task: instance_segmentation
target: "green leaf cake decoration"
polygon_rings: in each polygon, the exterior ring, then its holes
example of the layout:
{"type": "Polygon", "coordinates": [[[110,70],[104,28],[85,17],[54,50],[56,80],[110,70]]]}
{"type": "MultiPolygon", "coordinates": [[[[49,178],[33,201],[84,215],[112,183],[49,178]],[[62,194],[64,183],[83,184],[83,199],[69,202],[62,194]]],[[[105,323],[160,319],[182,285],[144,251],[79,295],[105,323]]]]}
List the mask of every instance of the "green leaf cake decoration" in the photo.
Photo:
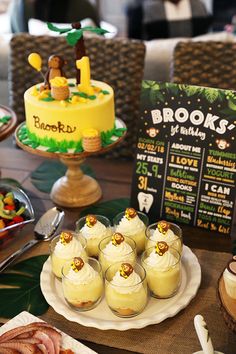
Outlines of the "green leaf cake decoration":
{"type": "MultiPolygon", "coordinates": [[[[72,23],[70,28],[59,28],[47,21],[47,25],[49,29],[60,34],[66,34],[66,39],[68,44],[75,47],[75,54],[76,60],[78,60],[82,58],[82,57],[86,55],[86,52],[83,37],[84,32],[91,32],[99,35],[103,35],[107,33],[108,33],[108,31],[104,29],[97,27],[87,26],[82,28],[80,22],[72,23]]],[[[77,68],[77,72],[76,79],[78,85],[80,82],[80,72],[77,68]]]]}

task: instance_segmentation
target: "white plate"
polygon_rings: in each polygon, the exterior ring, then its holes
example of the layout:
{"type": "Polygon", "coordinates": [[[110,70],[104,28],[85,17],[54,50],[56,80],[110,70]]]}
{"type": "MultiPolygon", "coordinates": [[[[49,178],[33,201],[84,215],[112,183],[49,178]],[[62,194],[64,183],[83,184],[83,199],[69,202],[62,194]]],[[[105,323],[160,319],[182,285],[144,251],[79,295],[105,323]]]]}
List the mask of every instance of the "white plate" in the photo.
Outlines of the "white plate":
{"type": "Polygon", "coordinates": [[[201,280],[201,269],[197,258],[187,246],[183,246],[182,267],[182,280],[180,288],[177,294],[173,298],[160,300],[151,298],[143,312],[139,315],[135,317],[127,319],[117,317],[109,309],[104,298],[100,304],[95,309],[85,312],[76,312],[68,306],[63,296],[61,281],[56,278],[52,273],[51,268],[50,257],[45,263],[42,270],[40,280],[41,288],[45,298],[49,305],[51,305],[55,311],[63,316],[67,319],[89,327],[93,327],[104,330],[112,329],[121,330],[127,330],[133,328],[142,328],[149,325],[159,323],[169,317],[173,317],[175,315],[182,309],[186,307],[195,296],[199,287],[201,280]]]}
{"type": "MultiPolygon", "coordinates": [[[[43,322],[42,320],[25,311],[23,311],[3,325],[0,329],[0,335],[1,335],[7,331],[17,327],[29,324],[33,322],[43,322]]],[[[66,334],[62,332],[57,329],[62,335],[62,348],[65,349],[69,349],[73,350],[75,354],[97,354],[96,352],[79,342],[66,334]]]]}

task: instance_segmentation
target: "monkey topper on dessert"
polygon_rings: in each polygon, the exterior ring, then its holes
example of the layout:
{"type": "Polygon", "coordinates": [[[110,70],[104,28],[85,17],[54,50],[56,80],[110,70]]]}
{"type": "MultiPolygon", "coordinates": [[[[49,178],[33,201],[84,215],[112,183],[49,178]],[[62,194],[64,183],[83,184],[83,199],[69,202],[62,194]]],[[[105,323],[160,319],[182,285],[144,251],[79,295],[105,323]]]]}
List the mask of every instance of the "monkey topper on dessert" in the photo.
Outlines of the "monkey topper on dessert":
{"type": "Polygon", "coordinates": [[[126,208],[125,213],[125,217],[129,220],[130,220],[136,217],[137,215],[137,213],[135,209],[133,208],[126,208]]]}
{"type": "Polygon", "coordinates": [[[126,279],[133,273],[133,268],[131,264],[127,263],[122,263],[119,271],[120,272],[120,276],[126,279]]]}
{"type": "Polygon", "coordinates": [[[170,224],[166,221],[162,220],[163,221],[159,221],[157,225],[157,227],[160,233],[162,233],[164,235],[167,233],[170,228],[170,224]]]}
{"type": "Polygon", "coordinates": [[[97,222],[97,220],[96,216],[92,215],[87,215],[86,218],[85,223],[86,221],[86,225],[90,228],[94,226],[97,222]]]}
{"type": "Polygon", "coordinates": [[[84,262],[82,258],[80,257],[74,257],[73,262],[72,260],[71,266],[72,270],[74,270],[76,272],[80,271],[83,267],[84,266],[84,262]]]}
{"type": "Polygon", "coordinates": [[[120,233],[116,232],[118,233],[114,233],[112,237],[112,244],[116,246],[122,244],[120,243],[124,242],[124,236],[120,233]]]}
{"type": "Polygon", "coordinates": [[[61,232],[60,237],[60,242],[65,245],[66,244],[70,243],[72,241],[73,237],[72,233],[70,232],[61,232]]]}
{"type": "Polygon", "coordinates": [[[155,247],[155,251],[159,256],[163,256],[168,250],[169,248],[168,244],[164,241],[161,241],[157,242],[157,243],[155,247]]]}

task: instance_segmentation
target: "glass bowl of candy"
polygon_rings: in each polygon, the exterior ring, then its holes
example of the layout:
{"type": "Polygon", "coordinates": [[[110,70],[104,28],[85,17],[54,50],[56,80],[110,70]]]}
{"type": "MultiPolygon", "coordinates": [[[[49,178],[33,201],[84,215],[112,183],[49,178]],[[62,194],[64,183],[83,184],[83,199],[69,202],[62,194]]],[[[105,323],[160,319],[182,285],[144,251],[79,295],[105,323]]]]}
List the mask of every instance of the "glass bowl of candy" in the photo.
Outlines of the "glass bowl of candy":
{"type": "Polygon", "coordinates": [[[27,224],[32,222],[35,220],[34,215],[34,211],[30,201],[28,197],[24,191],[19,188],[9,184],[0,182],[0,248],[4,242],[15,236],[16,232],[23,228],[27,224]]]}

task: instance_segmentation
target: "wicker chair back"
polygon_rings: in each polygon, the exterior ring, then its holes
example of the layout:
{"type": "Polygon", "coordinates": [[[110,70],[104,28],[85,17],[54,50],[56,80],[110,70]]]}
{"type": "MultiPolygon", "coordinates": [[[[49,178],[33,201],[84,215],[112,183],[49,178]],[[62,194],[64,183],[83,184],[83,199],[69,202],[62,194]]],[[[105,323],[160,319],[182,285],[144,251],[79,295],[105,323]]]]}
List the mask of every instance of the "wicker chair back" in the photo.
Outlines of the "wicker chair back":
{"type": "Polygon", "coordinates": [[[236,90],[236,43],[206,41],[208,42],[181,42],[175,47],[172,67],[171,80],[176,83],[219,88],[224,89],[231,89],[236,90]]]}

